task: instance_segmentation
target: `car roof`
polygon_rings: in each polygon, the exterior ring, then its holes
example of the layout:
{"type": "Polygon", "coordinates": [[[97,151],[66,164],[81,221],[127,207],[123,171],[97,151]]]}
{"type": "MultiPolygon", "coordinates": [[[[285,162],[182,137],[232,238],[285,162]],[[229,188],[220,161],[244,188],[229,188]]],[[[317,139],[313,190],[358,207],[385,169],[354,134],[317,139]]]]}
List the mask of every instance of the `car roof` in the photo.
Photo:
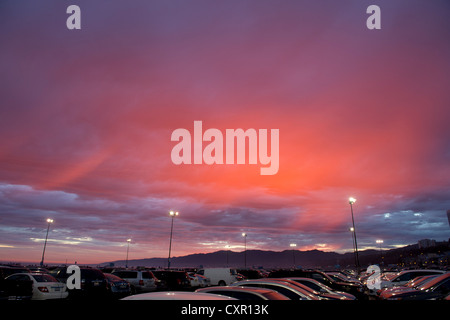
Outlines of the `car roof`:
{"type": "Polygon", "coordinates": [[[198,289],[196,292],[201,292],[211,290],[217,290],[234,291],[238,290],[243,291],[253,292],[262,294],[276,292],[276,291],[270,289],[264,288],[253,287],[235,286],[213,286],[211,287],[198,289]]]}
{"type": "Polygon", "coordinates": [[[412,272],[432,272],[441,273],[445,273],[445,271],[437,269],[411,269],[409,270],[404,270],[398,273],[398,275],[407,273],[412,272]]]}
{"type": "Polygon", "coordinates": [[[238,300],[234,298],[216,294],[205,293],[197,292],[192,292],[177,291],[173,292],[152,292],[139,294],[126,297],[121,300],[238,300]]]}
{"type": "MultiPolygon", "coordinates": [[[[15,275],[21,275],[36,276],[34,275],[39,276],[49,276],[53,278],[55,277],[50,274],[39,272],[31,272],[25,273],[21,272],[23,273],[14,273],[7,276],[9,277],[15,275]]],[[[55,280],[57,281],[56,277],[55,280]]]]}
{"type": "Polygon", "coordinates": [[[281,286],[289,287],[290,289],[295,290],[303,294],[300,287],[298,288],[293,284],[291,284],[284,279],[279,279],[273,278],[275,279],[269,278],[271,279],[249,279],[236,282],[231,284],[231,286],[240,286],[239,284],[245,285],[247,283],[252,283],[271,284],[275,284],[281,286]]]}

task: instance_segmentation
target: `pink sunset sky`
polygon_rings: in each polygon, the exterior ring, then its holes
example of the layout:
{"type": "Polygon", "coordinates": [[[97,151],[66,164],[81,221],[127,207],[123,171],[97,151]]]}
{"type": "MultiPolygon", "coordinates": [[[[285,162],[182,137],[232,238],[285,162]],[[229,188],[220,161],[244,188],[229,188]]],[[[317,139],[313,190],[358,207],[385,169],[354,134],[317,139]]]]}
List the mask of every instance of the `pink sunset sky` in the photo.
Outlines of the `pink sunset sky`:
{"type": "Polygon", "coordinates": [[[376,239],[383,239],[385,249],[417,242],[422,239],[448,240],[450,233],[446,212],[450,207],[450,4],[446,1],[236,1],[2,1],[0,9],[0,261],[40,261],[49,217],[53,219],[46,250],[46,262],[97,263],[125,258],[127,239],[131,238],[129,258],[168,257],[171,209],[181,213],[174,221],[172,256],[223,250],[243,251],[242,231],[247,233],[247,249],[285,251],[294,242],[299,250],[315,249],[343,252],[352,250],[349,196],[357,198],[354,209],[359,248],[377,248],[376,239]],[[195,120],[202,121],[204,129],[279,129],[279,172],[273,176],[260,175],[260,165],[176,165],[171,162],[172,132],[179,127],[192,131],[195,120]],[[366,7],[377,3],[382,11],[382,30],[366,29],[366,7]],[[66,29],[66,7],[72,3],[81,6],[81,30],[66,29]]]}

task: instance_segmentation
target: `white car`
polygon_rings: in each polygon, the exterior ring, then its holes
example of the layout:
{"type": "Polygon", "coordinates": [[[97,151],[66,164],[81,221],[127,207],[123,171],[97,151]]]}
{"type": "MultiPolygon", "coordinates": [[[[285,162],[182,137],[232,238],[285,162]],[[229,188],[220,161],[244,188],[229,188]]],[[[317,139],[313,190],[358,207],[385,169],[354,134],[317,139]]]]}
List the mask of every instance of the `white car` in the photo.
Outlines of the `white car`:
{"type": "Polygon", "coordinates": [[[125,280],[130,283],[132,292],[133,293],[148,292],[157,290],[156,278],[151,271],[145,270],[131,270],[125,269],[127,270],[115,270],[111,273],[125,280]]]}
{"type": "Polygon", "coordinates": [[[192,272],[189,276],[191,284],[191,287],[198,287],[203,288],[209,286],[211,282],[210,279],[201,275],[193,273],[192,272]]]}
{"type": "Polygon", "coordinates": [[[222,286],[229,285],[233,283],[243,279],[237,273],[236,269],[228,268],[205,268],[200,270],[196,273],[206,277],[210,279],[211,285],[217,285],[222,286]]]}
{"type": "Polygon", "coordinates": [[[31,280],[33,283],[33,287],[32,300],[60,299],[64,299],[68,297],[69,293],[67,290],[66,284],[60,282],[55,278],[49,274],[41,273],[17,273],[9,276],[8,275],[8,279],[16,281],[27,281],[31,280]]]}

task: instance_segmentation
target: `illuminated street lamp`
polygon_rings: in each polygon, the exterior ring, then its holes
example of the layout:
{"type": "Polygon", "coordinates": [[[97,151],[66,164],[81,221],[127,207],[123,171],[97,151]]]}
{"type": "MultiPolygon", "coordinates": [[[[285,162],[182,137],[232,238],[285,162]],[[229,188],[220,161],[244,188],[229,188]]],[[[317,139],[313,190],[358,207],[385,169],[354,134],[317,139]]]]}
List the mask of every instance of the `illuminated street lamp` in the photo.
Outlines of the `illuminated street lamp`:
{"type": "Polygon", "coordinates": [[[128,259],[129,247],[131,240],[132,239],[127,239],[127,248],[126,263],[126,268],[128,268],[128,259]]]}
{"type": "Polygon", "coordinates": [[[247,235],[246,233],[242,233],[242,235],[244,238],[244,268],[246,268],[246,241],[247,235]]]}
{"type": "Polygon", "coordinates": [[[170,211],[169,214],[170,215],[172,219],[171,220],[171,224],[170,241],[169,248],[168,265],[168,269],[170,269],[170,265],[171,247],[172,243],[173,227],[173,221],[174,217],[179,215],[179,213],[178,212],[170,211]]]}
{"type": "Polygon", "coordinates": [[[356,199],[352,197],[349,198],[349,203],[351,208],[352,224],[353,232],[352,230],[353,236],[354,247],[355,259],[355,266],[358,273],[360,268],[359,260],[357,244],[356,230],[355,227],[353,211],[353,205],[356,201],[356,199]]]}
{"type": "Polygon", "coordinates": [[[44,245],[42,256],[42,258],[40,264],[41,268],[44,264],[44,258],[45,252],[48,236],[50,225],[52,222],[53,224],[53,219],[48,218],[47,221],[48,225],[47,229],[46,236],[45,240],[44,245]]]}
{"type": "Polygon", "coordinates": [[[293,262],[294,270],[296,265],[295,258],[295,249],[293,249],[297,247],[297,244],[293,243],[291,243],[290,246],[292,249],[293,258],[293,262]]]}

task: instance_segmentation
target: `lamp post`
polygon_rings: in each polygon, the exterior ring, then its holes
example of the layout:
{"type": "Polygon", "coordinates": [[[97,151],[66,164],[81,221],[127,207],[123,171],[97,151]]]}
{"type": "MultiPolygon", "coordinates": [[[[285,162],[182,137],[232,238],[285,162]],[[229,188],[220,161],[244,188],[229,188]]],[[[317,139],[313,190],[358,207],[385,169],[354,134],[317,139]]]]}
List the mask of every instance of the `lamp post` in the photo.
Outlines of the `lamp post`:
{"type": "Polygon", "coordinates": [[[126,263],[126,268],[128,268],[128,259],[129,247],[131,240],[132,239],[127,239],[127,248],[126,263]]]}
{"type": "Polygon", "coordinates": [[[351,232],[352,240],[352,244],[354,255],[355,267],[357,263],[356,262],[355,247],[354,228],[352,227],[350,227],[349,230],[351,232]]]}
{"type": "Polygon", "coordinates": [[[169,248],[168,265],[168,269],[170,269],[170,265],[171,261],[170,262],[171,250],[172,241],[173,229],[173,220],[176,215],[177,217],[179,213],[178,212],[170,211],[169,214],[170,215],[172,219],[171,220],[171,226],[170,239],[169,248]]]}
{"type": "Polygon", "coordinates": [[[246,233],[242,233],[242,235],[244,238],[244,270],[246,267],[246,241],[247,235],[246,233]]]}
{"type": "Polygon", "coordinates": [[[44,245],[42,256],[42,258],[40,264],[41,268],[44,264],[44,258],[46,246],[49,232],[50,224],[53,223],[53,219],[49,219],[51,218],[47,219],[48,226],[47,229],[46,236],[45,240],[44,245]]]}
{"type": "Polygon", "coordinates": [[[356,230],[354,220],[353,209],[353,205],[356,201],[356,199],[352,197],[350,197],[349,200],[349,204],[350,204],[352,220],[353,232],[354,241],[355,265],[357,272],[359,272],[360,267],[359,260],[357,244],[356,230]]]}
{"type": "Polygon", "coordinates": [[[292,249],[293,258],[293,262],[294,270],[296,265],[295,260],[295,249],[294,249],[297,245],[295,243],[291,243],[290,246],[292,249]]]}
{"type": "Polygon", "coordinates": [[[381,258],[380,264],[380,266],[383,261],[382,249],[382,245],[384,242],[383,240],[379,239],[375,241],[377,242],[375,243],[379,244],[380,252],[380,260],[381,258]]]}

